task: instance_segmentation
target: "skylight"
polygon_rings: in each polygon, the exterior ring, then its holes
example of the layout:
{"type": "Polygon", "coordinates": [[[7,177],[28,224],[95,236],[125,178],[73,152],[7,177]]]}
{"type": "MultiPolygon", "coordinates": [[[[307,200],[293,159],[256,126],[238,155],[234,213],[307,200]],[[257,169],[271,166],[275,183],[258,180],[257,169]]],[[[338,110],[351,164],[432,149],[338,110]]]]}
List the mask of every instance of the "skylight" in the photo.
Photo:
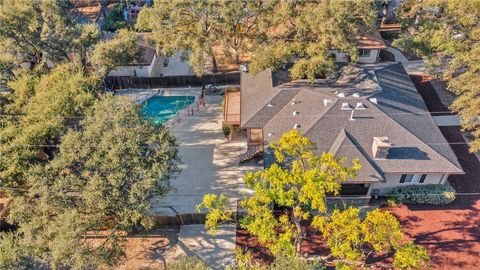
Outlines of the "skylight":
{"type": "Polygon", "coordinates": [[[328,106],[326,105],[331,104],[333,103],[333,100],[331,99],[323,99],[324,106],[328,106]]]}
{"type": "Polygon", "coordinates": [[[354,107],[358,110],[364,110],[368,108],[362,103],[358,102],[357,104],[356,102],[356,107],[354,107]]]}
{"type": "Polygon", "coordinates": [[[345,103],[342,103],[341,110],[351,110],[352,108],[347,102],[343,102],[345,103]]]}

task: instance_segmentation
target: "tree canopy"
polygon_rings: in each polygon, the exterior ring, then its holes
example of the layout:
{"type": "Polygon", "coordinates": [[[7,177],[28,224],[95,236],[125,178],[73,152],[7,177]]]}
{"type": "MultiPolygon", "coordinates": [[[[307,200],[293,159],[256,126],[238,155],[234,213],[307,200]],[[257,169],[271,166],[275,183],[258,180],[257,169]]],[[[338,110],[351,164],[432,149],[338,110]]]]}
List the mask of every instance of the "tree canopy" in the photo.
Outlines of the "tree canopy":
{"type": "Polygon", "coordinates": [[[117,263],[123,251],[120,245],[122,232],[130,230],[140,225],[145,228],[151,228],[153,220],[148,214],[151,198],[164,194],[169,186],[169,180],[178,170],[177,142],[167,129],[153,125],[142,117],[138,106],[127,100],[107,95],[98,100],[87,112],[78,129],[69,129],[58,146],[58,152],[48,164],[35,166],[28,171],[27,178],[29,188],[27,193],[14,197],[10,209],[9,221],[20,226],[13,236],[6,236],[11,242],[18,250],[19,263],[33,259],[55,268],[66,266],[76,269],[83,269],[87,267],[112,266],[117,263]]]}
{"type": "Polygon", "coordinates": [[[357,35],[373,30],[376,14],[373,1],[364,0],[354,1],[340,1],[328,0],[326,1],[277,1],[270,18],[271,22],[266,32],[268,36],[265,40],[253,53],[250,69],[253,73],[257,73],[267,68],[277,69],[286,64],[293,62],[291,72],[294,79],[306,78],[311,79],[318,77],[332,74],[335,70],[334,60],[331,56],[330,50],[335,49],[345,53],[354,61],[358,59],[356,45],[357,35]]]}
{"type": "Polygon", "coordinates": [[[100,75],[105,75],[110,71],[116,68],[117,66],[126,65],[136,61],[139,62],[143,56],[143,50],[137,44],[137,33],[129,31],[125,29],[120,29],[111,40],[102,41],[95,46],[93,53],[90,59],[94,67],[98,70],[100,75]]]}
{"type": "Polygon", "coordinates": [[[395,252],[394,259],[394,265],[400,269],[420,269],[428,264],[429,257],[424,248],[409,242],[405,243],[404,237],[399,221],[388,211],[376,209],[367,213],[364,219],[360,219],[360,210],[356,208],[351,207],[343,211],[336,209],[330,216],[314,218],[312,225],[320,230],[334,256],[337,260],[337,267],[342,266],[342,269],[354,269],[365,266],[367,258],[375,252],[380,253],[386,253],[395,252]]]}
{"type": "Polygon", "coordinates": [[[45,74],[33,73],[25,73],[14,80],[9,82],[8,86],[13,90],[6,105],[2,117],[2,127],[0,131],[0,184],[4,187],[21,187],[25,182],[24,173],[29,170],[30,166],[43,161],[39,154],[39,150],[43,152],[50,145],[56,143],[67,128],[75,124],[87,108],[92,105],[95,98],[97,81],[86,75],[80,66],[75,64],[64,64],[56,67],[49,73],[45,74]]]}
{"type": "MultiPolygon", "coordinates": [[[[338,194],[341,187],[340,183],[351,177],[355,177],[355,172],[361,167],[355,159],[351,167],[345,166],[345,159],[337,159],[331,154],[323,154],[319,157],[314,154],[315,146],[310,140],[302,135],[297,130],[292,130],[281,137],[276,143],[272,144],[278,164],[274,164],[266,169],[247,173],[244,179],[247,187],[253,190],[253,195],[243,199],[239,204],[246,210],[246,216],[241,221],[241,226],[257,237],[261,243],[266,245],[274,254],[288,254],[292,255],[300,253],[301,244],[305,236],[305,228],[300,224],[313,216],[325,214],[327,210],[325,197],[327,193],[338,194]],[[275,211],[279,206],[292,210],[280,214],[275,211]]],[[[208,209],[206,225],[208,229],[214,229],[217,223],[227,220],[228,216],[220,215],[220,211],[226,211],[224,200],[225,196],[206,195],[203,202],[198,206],[199,210],[208,209]]]]}
{"type": "Polygon", "coordinates": [[[68,11],[69,5],[67,1],[54,0],[50,1],[27,1],[5,0],[0,2],[0,43],[3,53],[13,56],[17,65],[24,63],[30,63],[32,68],[40,64],[47,65],[47,60],[55,63],[59,63],[66,60],[72,60],[75,54],[80,53],[85,53],[85,47],[88,46],[92,39],[98,38],[98,32],[92,32],[92,26],[86,26],[78,25],[68,11]],[[84,38],[89,35],[88,39],[84,38]]]}
{"type": "Polygon", "coordinates": [[[433,73],[439,75],[448,81],[448,89],[458,95],[450,108],[456,111],[461,115],[461,122],[464,129],[471,132],[475,138],[470,148],[471,152],[480,151],[480,37],[480,28],[479,24],[480,10],[480,1],[460,0],[456,1],[434,0],[417,1],[416,0],[403,1],[398,14],[402,21],[403,32],[399,39],[395,40],[393,44],[403,50],[412,51],[426,57],[433,73]]]}
{"type": "Polygon", "coordinates": [[[267,68],[277,69],[285,64],[294,63],[291,74],[296,78],[307,78],[311,79],[333,73],[335,69],[334,61],[329,50],[336,49],[349,55],[354,62],[357,58],[356,41],[357,35],[373,29],[376,15],[373,1],[366,0],[354,1],[285,1],[281,0],[255,1],[164,1],[156,2],[153,8],[146,8],[140,13],[136,28],[152,31],[152,39],[165,54],[171,54],[179,50],[187,51],[189,60],[197,74],[203,74],[206,58],[211,58],[214,73],[217,65],[217,57],[214,47],[222,47],[224,54],[233,58],[233,63],[238,63],[240,54],[251,57],[251,73],[257,73],[267,68]]]}
{"type": "MultiPolygon", "coordinates": [[[[245,215],[239,222],[241,227],[257,238],[259,242],[270,250],[275,258],[274,264],[264,268],[256,268],[248,263],[252,256],[238,256],[241,260],[242,269],[276,269],[288,265],[288,269],[315,269],[315,265],[301,260],[301,245],[306,236],[306,224],[310,222],[312,226],[320,231],[335,258],[334,262],[338,269],[354,269],[365,266],[367,258],[374,253],[385,253],[396,252],[394,260],[396,266],[402,269],[418,269],[428,264],[428,255],[422,247],[405,242],[399,221],[390,212],[378,209],[368,212],[364,218],[360,218],[360,209],[350,207],[343,211],[327,207],[326,195],[338,195],[341,189],[341,183],[355,176],[360,167],[358,161],[353,160],[351,166],[346,166],[344,158],[337,159],[330,153],[324,153],[319,156],[315,155],[315,144],[295,130],[286,133],[276,142],[271,145],[277,162],[266,169],[247,173],[244,179],[247,187],[253,192],[240,201],[240,205],[245,211],[245,215]]],[[[207,210],[205,227],[213,234],[218,224],[232,220],[227,196],[208,193],[197,207],[198,211],[207,210]]]]}

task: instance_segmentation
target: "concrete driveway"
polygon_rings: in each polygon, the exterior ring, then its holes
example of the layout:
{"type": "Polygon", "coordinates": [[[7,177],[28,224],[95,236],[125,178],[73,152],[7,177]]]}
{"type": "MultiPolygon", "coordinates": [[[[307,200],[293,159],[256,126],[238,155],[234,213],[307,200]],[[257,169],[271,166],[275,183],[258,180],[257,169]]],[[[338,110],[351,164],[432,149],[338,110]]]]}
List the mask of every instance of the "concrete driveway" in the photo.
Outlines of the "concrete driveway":
{"type": "Polygon", "coordinates": [[[246,140],[226,141],[222,131],[222,120],[221,97],[215,96],[207,96],[206,107],[193,115],[183,119],[172,128],[181,141],[179,151],[183,164],[181,165],[182,171],[171,183],[172,191],[162,199],[153,200],[152,214],[164,216],[174,216],[178,214],[191,214],[196,213],[195,206],[200,203],[204,195],[208,193],[225,194],[231,196],[231,207],[235,209],[237,201],[241,198],[241,192],[245,191],[242,178],[247,171],[258,169],[254,166],[239,166],[238,157],[245,150],[246,140]]]}

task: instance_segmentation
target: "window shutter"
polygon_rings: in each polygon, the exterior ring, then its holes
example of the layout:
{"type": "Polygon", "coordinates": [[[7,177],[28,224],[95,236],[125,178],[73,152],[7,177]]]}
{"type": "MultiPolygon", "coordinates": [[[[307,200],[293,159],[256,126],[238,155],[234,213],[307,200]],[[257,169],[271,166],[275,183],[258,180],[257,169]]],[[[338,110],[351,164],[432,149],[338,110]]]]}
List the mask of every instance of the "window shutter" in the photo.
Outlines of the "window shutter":
{"type": "Polygon", "coordinates": [[[422,174],[421,178],[420,179],[419,183],[423,183],[426,177],[426,174],[422,174]]]}
{"type": "Polygon", "coordinates": [[[406,175],[404,174],[402,174],[400,181],[400,183],[404,183],[406,178],[406,175]]]}

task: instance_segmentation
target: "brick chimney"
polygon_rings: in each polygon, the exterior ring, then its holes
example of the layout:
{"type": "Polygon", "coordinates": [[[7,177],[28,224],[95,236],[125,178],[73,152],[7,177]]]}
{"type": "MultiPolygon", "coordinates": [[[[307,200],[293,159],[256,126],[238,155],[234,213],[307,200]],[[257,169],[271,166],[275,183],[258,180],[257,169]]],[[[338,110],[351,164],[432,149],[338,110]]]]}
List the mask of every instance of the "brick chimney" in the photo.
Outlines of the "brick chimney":
{"type": "Polygon", "coordinates": [[[386,159],[390,148],[392,145],[389,140],[388,137],[374,137],[373,140],[372,149],[373,155],[375,159],[386,159]]]}

